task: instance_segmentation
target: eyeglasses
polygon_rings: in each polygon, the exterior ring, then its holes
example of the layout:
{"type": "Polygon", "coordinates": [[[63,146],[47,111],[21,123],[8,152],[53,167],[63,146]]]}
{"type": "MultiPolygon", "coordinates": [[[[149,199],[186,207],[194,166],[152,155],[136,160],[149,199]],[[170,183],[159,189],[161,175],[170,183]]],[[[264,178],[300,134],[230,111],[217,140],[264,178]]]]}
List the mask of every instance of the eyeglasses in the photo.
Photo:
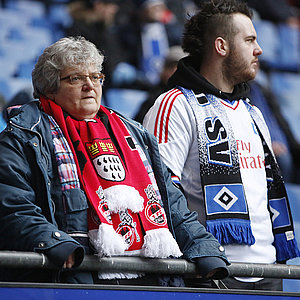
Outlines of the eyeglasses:
{"type": "Polygon", "coordinates": [[[103,85],[105,77],[105,75],[101,73],[93,73],[89,75],[72,75],[65,77],[64,77],[59,80],[69,80],[69,81],[71,85],[82,86],[87,83],[87,78],[89,78],[91,82],[92,82],[94,86],[103,85]]]}

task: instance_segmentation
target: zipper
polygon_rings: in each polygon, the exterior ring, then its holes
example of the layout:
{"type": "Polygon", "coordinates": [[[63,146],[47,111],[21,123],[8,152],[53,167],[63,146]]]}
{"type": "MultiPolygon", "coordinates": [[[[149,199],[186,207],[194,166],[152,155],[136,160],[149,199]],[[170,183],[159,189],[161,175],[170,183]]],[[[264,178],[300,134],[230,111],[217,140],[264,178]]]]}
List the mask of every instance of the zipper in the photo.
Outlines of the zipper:
{"type": "MultiPolygon", "coordinates": [[[[9,119],[9,124],[12,126],[17,128],[31,133],[31,134],[35,134],[37,135],[40,142],[40,148],[42,149],[43,142],[43,138],[41,134],[38,132],[33,130],[41,121],[41,116],[39,116],[39,118],[37,122],[30,128],[27,128],[14,123],[10,120],[9,119]]],[[[41,150],[41,154],[44,159],[46,163],[46,167],[47,169],[44,171],[48,172],[47,171],[49,165],[49,160],[45,154],[41,150]]],[[[49,206],[50,210],[50,215],[52,220],[52,224],[55,220],[54,215],[55,210],[55,205],[51,198],[51,205],[53,205],[54,206],[54,210],[52,214],[51,212],[51,208],[49,206]]],[[[47,185],[51,185],[49,181],[44,183],[47,185]]],[[[49,186],[45,188],[48,189],[49,187],[49,186]]],[[[50,203],[49,204],[50,206],[50,203]]]]}

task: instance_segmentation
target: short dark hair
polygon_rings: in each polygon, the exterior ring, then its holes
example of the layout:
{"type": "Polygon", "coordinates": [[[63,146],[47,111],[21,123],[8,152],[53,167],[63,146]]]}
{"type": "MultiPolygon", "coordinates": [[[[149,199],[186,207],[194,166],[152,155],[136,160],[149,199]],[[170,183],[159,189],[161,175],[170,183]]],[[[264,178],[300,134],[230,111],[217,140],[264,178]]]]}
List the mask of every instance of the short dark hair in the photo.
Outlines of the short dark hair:
{"type": "Polygon", "coordinates": [[[239,13],[246,15],[252,20],[252,12],[244,0],[210,0],[208,1],[200,1],[203,3],[199,7],[199,11],[188,20],[185,24],[182,42],[182,49],[186,52],[200,60],[205,57],[212,46],[212,44],[217,37],[221,36],[225,39],[230,41],[238,31],[233,25],[232,20],[232,14],[239,13]]]}

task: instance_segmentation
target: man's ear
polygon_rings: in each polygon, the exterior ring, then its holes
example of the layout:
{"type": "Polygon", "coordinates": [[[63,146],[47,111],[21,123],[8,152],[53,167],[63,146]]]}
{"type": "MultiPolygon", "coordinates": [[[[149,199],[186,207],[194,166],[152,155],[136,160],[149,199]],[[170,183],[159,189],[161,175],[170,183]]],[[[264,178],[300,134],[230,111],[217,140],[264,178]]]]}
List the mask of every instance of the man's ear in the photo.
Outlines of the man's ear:
{"type": "Polygon", "coordinates": [[[217,37],[215,41],[215,49],[218,54],[222,56],[226,56],[228,53],[229,48],[228,45],[227,41],[223,38],[221,37],[217,37]]]}

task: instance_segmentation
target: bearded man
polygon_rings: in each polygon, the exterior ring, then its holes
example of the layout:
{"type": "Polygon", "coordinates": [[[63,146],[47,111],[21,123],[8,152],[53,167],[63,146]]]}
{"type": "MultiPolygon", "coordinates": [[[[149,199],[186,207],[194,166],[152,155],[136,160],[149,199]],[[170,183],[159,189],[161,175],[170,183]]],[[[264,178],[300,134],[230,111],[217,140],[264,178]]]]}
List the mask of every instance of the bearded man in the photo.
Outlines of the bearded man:
{"type": "MultiPolygon", "coordinates": [[[[176,71],[169,80],[170,90],[160,95],[145,117],[143,125],[158,138],[160,153],[164,161],[173,174],[173,180],[182,187],[191,210],[197,211],[199,220],[218,240],[224,246],[227,257],[232,262],[271,264],[281,262],[300,255],[295,240],[291,215],[283,180],[273,153],[268,129],[260,111],[250,103],[248,97],[249,87],[246,83],[255,78],[258,68],[258,58],[262,53],[252,21],[252,13],[243,1],[227,0],[212,0],[204,2],[199,11],[186,22],[181,48],[189,55],[180,60],[176,71]]],[[[228,288],[282,290],[282,280],[263,278],[225,278],[222,283],[228,288]]]]}

